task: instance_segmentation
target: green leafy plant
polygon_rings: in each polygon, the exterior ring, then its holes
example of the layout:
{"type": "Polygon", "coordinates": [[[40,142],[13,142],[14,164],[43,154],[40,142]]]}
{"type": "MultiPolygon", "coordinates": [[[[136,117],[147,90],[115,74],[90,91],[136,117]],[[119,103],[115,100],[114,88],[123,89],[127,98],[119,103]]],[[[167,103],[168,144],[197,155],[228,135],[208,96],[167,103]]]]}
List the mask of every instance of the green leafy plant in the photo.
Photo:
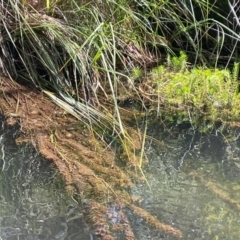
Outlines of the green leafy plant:
{"type": "MultiPolygon", "coordinates": [[[[197,118],[203,116],[214,121],[220,119],[223,121],[234,120],[239,118],[239,114],[236,110],[239,105],[238,82],[238,64],[235,64],[232,73],[228,70],[222,69],[209,69],[201,67],[194,67],[190,69],[186,68],[186,58],[183,52],[179,58],[175,57],[170,59],[168,62],[167,67],[162,65],[156,68],[152,71],[152,80],[155,84],[155,88],[157,88],[157,96],[161,95],[162,100],[166,106],[175,106],[176,111],[182,112],[183,115],[189,117],[189,111],[197,118]],[[182,66],[185,66],[185,70],[182,70],[182,66]]],[[[169,114],[173,114],[171,111],[169,114]]]]}

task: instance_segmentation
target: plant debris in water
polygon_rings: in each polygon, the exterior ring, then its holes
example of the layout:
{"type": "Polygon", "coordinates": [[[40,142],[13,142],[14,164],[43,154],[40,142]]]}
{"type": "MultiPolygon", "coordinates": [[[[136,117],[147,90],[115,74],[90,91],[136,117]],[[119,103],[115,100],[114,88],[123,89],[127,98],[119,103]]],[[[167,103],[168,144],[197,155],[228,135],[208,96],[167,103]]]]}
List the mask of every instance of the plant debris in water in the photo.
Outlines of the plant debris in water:
{"type": "Polygon", "coordinates": [[[131,229],[131,225],[128,221],[123,209],[127,206],[137,215],[146,220],[147,223],[166,233],[181,238],[183,234],[178,230],[159,221],[159,220],[146,211],[133,204],[131,197],[128,193],[127,189],[133,185],[131,178],[136,176],[135,167],[131,171],[131,166],[124,168],[119,167],[115,159],[114,153],[107,148],[93,136],[93,133],[89,131],[76,119],[70,115],[65,113],[41,92],[31,90],[7,79],[1,79],[1,91],[4,97],[0,98],[1,111],[5,114],[8,124],[20,123],[21,133],[17,140],[19,144],[23,142],[29,142],[47,159],[54,163],[65,181],[68,192],[86,205],[86,220],[94,229],[95,234],[103,239],[114,239],[113,231],[124,231],[125,239],[134,239],[134,235],[131,229]],[[111,212],[110,203],[119,209],[117,213],[111,212]],[[115,214],[117,214],[117,218],[122,220],[116,220],[115,214]]]}

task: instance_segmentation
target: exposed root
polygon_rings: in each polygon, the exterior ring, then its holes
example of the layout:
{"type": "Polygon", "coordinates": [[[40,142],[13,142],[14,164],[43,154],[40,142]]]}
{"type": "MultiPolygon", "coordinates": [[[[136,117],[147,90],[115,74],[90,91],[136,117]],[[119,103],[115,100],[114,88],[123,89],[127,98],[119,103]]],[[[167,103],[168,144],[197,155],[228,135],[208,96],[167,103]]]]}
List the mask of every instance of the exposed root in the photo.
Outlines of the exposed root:
{"type": "Polygon", "coordinates": [[[52,145],[48,138],[45,136],[39,135],[41,136],[37,136],[37,144],[39,152],[46,158],[49,160],[53,161],[56,166],[63,177],[64,178],[70,192],[73,193],[73,187],[72,189],[73,179],[70,173],[71,169],[68,169],[71,167],[66,163],[68,162],[63,161],[54,153],[52,149],[52,145]]]}
{"type": "Polygon", "coordinates": [[[149,224],[153,226],[167,234],[169,234],[178,238],[182,238],[183,237],[183,233],[179,230],[171,226],[160,222],[156,217],[152,215],[148,212],[147,211],[132,204],[129,204],[129,206],[133,211],[136,214],[141,217],[149,224]]]}
{"type": "Polygon", "coordinates": [[[92,231],[95,236],[99,237],[104,240],[113,240],[115,239],[110,232],[109,227],[107,220],[105,216],[107,211],[108,211],[107,207],[97,202],[92,200],[93,201],[87,201],[84,203],[85,217],[87,223],[91,226],[92,226],[92,231]]]}
{"type": "MultiPolygon", "coordinates": [[[[133,185],[131,178],[138,177],[134,167],[133,172],[130,167],[122,168],[115,161],[115,154],[104,146],[102,142],[97,140],[92,133],[86,130],[77,119],[67,114],[61,109],[50,101],[43,93],[29,89],[16,83],[12,82],[8,79],[2,79],[0,83],[1,98],[0,99],[0,109],[7,118],[7,123],[10,124],[20,123],[21,133],[17,140],[18,143],[27,142],[31,143],[45,158],[53,162],[61,174],[66,183],[68,192],[73,195],[78,196],[80,201],[84,202],[85,206],[85,216],[88,223],[92,226],[94,235],[106,240],[111,240],[116,238],[119,233],[123,234],[127,240],[131,240],[135,239],[132,229],[127,217],[124,212],[125,206],[129,206],[135,214],[145,219],[147,223],[168,234],[181,238],[183,233],[163,223],[146,211],[134,205],[132,199],[127,190],[133,185]]],[[[142,147],[138,141],[133,144],[137,148],[142,147]]],[[[134,159],[129,165],[136,164],[137,159],[134,159]]],[[[128,154],[133,154],[130,149],[128,154]]]]}
{"type": "Polygon", "coordinates": [[[112,204],[108,208],[92,200],[93,201],[88,201],[84,203],[85,214],[87,221],[90,225],[94,227],[93,230],[94,228],[93,234],[98,237],[100,237],[105,240],[111,239],[115,239],[115,237],[110,233],[119,233],[124,236],[126,240],[134,240],[135,238],[134,234],[132,230],[129,222],[127,217],[124,212],[124,205],[120,202],[116,202],[112,204]]]}

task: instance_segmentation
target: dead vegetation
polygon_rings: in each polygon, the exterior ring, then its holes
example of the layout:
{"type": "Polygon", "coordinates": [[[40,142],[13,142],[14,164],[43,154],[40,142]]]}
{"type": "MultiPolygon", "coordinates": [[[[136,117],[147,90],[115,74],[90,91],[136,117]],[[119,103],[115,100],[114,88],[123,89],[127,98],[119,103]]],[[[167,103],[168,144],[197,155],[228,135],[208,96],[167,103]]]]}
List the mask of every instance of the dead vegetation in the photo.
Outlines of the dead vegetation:
{"type": "Polygon", "coordinates": [[[126,239],[135,239],[131,226],[125,213],[125,208],[128,207],[137,215],[146,220],[147,223],[168,234],[181,238],[182,234],[181,231],[162,223],[155,217],[135,204],[127,191],[133,184],[131,178],[138,176],[139,181],[141,178],[136,174],[135,167],[127,166],[123,169],[115,160],[115,153],[101,142],[76,119],[64,112],[41,92],[36,90],[32,90],[28,88],[11,81],[10,79],[2,78],[0,84],[1,97],[0,100],[1,111],[6,117],[7,124],[20,124],[20,133],[16,141],[20,144],[24,142],[30,143],[47,159],[53,162],[61,174],[66,183],[66,187],[69,193],[85,204],[85,218],[88,223],[94,230],[94,234],[102,239],[115,239],[114,232],[120,231],[124,233],[126,239]],[[111,210],[113,205],[115,210],[111,210]]]}

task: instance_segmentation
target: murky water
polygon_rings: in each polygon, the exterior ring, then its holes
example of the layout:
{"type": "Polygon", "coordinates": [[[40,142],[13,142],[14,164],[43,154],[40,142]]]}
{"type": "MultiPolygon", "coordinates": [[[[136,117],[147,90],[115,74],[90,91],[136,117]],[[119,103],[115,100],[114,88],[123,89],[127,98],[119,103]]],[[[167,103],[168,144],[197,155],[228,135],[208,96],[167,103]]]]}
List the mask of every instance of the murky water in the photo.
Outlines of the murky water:
{"type": "MultiPolygon", "coordinates": [[[[190,124],[184,124],[177,126],[173,124],[163,127],[164,125],[156,122],[149,129],[148,134],[159,141],[148,140],[146,146],[146,152],[149,162],[144,170],[150,188],[145,184],[137,183],[131,193],[142,199],[140,205],[156,216],[161,221],[182,231],[184,235],[183,239],[187,240],[210,239],[214,240],[223,239],[231,240],[239,239],[240,233],[240,143],[240,129],[227,129],[217,128],[210,134],[200,134],[192,128],[190,124]]],[[[80,205],[73,199],[68,197],[64,189],[64,184],[56,173],[53,166],[42,158],[28,145],[20,148],[14,144],[14,138],[18,127],[8,128],[2,124],[3,120],[1,117],[0,124],[0,240],[50,240],[54,239],[85,240],[93,238],[83,220],[80,205]]],[[[141,218],[134,216],[129,210],[128,215],[138,240],[152,239],[157,240],[163,239],[172,240],[177,239],[148,226],[141,218]]]]}

